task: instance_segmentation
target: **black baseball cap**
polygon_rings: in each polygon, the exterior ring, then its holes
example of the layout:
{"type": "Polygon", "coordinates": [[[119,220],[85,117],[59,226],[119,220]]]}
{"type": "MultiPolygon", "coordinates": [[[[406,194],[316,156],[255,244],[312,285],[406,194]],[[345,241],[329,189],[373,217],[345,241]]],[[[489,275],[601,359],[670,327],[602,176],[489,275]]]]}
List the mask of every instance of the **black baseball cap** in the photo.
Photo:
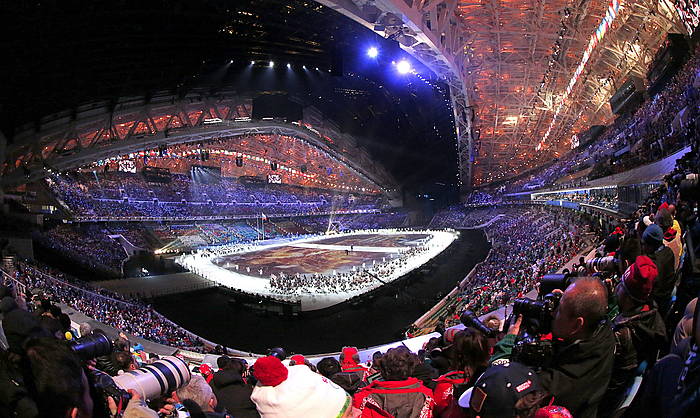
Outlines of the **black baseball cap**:
{"type": "Polygon", "coordinates": [[[479,377],[474,386],[466,391],[459,399],[458,403],[461,407],[469,408],[480,417],[497,417],[514,416],[514,410],[516,402],[531,392],[543,390],[536,374],[532,369],[520,363],[514,362],[509,362],[504,364],[491,366],[479,377]]]}

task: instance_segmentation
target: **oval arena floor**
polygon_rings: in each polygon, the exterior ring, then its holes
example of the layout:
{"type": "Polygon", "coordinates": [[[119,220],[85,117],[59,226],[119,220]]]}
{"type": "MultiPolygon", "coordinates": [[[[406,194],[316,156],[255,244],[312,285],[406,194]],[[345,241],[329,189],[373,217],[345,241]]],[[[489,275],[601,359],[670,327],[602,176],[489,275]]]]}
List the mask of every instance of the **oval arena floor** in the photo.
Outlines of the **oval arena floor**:
{"type": "Polygon", "coordinates": [[[326,238],[311,242],[291,243],[287,245],[240,254],[234,254],[216,258],[213,262],[218,266],[231,270],[236,270],[234,266],[239,265],[238,272],[242,268],[251,267],[251,274],[258,273],[259,269],[263,269],[263,276],[285,274],[284,275],[342,272],[351,271],[353,267],[357,267],[374,262],[379,262],[394,254],[417,245],[422,241],[431,236],[427,234],[408,234],[386,235],[367,234],[326,238]]]}
{"type": "Polygon", "coordinates": [[[203,249],[177,258],[177,263],[211,281],[237,291],[300,303],[302,311],[319,310],[341,303],[385,285],[420,267],[446,249],[460,235],[453,231],[412,231],[385,229],[381,230],[353,231],[345,233],[268,241],[258,245],[243,244],[203,249]],[[296,284],[288,289],[285,281],[296,284]]]}

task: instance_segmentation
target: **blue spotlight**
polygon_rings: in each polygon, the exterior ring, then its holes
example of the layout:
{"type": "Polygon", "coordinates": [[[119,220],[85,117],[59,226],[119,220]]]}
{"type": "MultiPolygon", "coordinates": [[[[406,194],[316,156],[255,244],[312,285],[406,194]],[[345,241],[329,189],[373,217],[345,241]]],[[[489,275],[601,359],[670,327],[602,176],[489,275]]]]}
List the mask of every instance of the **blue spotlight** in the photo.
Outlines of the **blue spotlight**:
{"type": "Polygon", "coordinates": [[[378,56],[379,52],[377,48],[375,47],[370,47],[367,51],[367,53],[368,57],[372,58],[376,58],[378,56]]]}
{"type": "Polygon", "coordinates": [[[397,71],[401,74],[406,74],[410,72],[411,70],[411,65],[406,59],[399,61],[396,65],[397,71]]]}

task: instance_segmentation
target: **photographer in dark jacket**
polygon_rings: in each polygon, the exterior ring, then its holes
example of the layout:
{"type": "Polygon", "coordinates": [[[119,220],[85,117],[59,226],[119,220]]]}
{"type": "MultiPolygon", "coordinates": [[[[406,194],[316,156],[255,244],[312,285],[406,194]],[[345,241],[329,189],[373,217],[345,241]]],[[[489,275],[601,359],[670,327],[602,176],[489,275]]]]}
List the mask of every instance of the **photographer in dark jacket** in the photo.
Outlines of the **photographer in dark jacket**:
{"type": "MultiPolygon", "coordinates": [[[[577,418],[596,417],[598,405],[602,399],[611,377],[615,344],[615,340],[611,325],[606,319],[608,291],[599,279],[591,277],[580,277],[568,286],[555,313],[552,325],[553,357],[538,373],[543,387],[555,397],[554,403],[566,408],[577,418]]],[[[511,350],[522,321],[522,316],[510,327],[507,335],[497,344],[490,363],[502,364],[511,354],[511,350]]]]}
{"type": "Polygon", "coordinates": [[[260,417],[254,404],[250,398],[253,388],[244,381],[243,376],[245,369],[244,364],[239,360],[225,356],[217,358],[217,364],[219,369],[215,374],[210,384],[218,401],[219,408],[224,408],[231,415],[235,417],[260,417]]]}
{"type": "Polygon", "coordinates": [[[648,368],[652,367],[658,355],[660,349],[666,347],[667,341],[664,322],[660,315],[649,300],[657,273],[657,269],[653,262],[647,256],[639,256],[624,274],[615,291],[620,311],[613,322],[616,343],[614,364],[612,377],[604,398],[599,408],[599,416],[608,416],[616,410],[624,399],[625,393],[634,378],[638,368],[642,362],[647,362],[648,368]]]}

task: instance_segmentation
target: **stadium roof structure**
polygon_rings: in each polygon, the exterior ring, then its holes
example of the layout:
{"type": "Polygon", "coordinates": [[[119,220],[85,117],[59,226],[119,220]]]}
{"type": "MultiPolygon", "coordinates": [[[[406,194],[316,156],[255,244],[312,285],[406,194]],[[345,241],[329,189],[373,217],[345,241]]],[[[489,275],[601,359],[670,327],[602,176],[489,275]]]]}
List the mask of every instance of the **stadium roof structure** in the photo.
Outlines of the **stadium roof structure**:
{"type": "Polygon", "coordinates": [[[385,37],[397,40],[401,46],[446,80],[450,84],[455,114],[462,186],[481,185],[508,178],[566,153],[572,135],[593,125],[609,122],[612,116],[607,100],[631,74],[644,79],[649,65],[667,33],[687,33],[671,0],[549,0],[317,0],[352,18],[385,37]]]}
{"type": "Polygon", "coordinates": [[[351,135],[339,133],[332,124],[325,124],[314,111],[305,112],[311,116],[308,121],[250,120],[251,99],[231,91],[220,90],[214,95],[195,90],[182,97],[168,93],[123,99],[118,103],[107,101],[90,103],[73,110],[45,116],[38,125],[28,125],[26,130],[17,133],[1,171],[3,185],[12,186],[39,179],[54,171],[61,171],[79,167],[98,161],[179,144],[196,144],[233,137],[266,134],[297,138],[300,147],[277,149],[273,141],[259,146],[240,147],[230,150],[247,158],[262,158],[266,161],[289,165],[300,174],[305,161],[298,161],[297,152],[309,153],[308,176],[319,179],[307,185],[326,189],[327,185],[319,180],[323,177],[334,183],[327,188],[349,191],[357,191],[371,186],[389,195],[396,195],[396,180],[380,165],[375,162],[351,135]],[[347,168],[351,174],[344,179],[333,173],[323,176],[322,167],[311,166],[312,154],[319,154],[318,160],[330,159],[347,168]]]}

